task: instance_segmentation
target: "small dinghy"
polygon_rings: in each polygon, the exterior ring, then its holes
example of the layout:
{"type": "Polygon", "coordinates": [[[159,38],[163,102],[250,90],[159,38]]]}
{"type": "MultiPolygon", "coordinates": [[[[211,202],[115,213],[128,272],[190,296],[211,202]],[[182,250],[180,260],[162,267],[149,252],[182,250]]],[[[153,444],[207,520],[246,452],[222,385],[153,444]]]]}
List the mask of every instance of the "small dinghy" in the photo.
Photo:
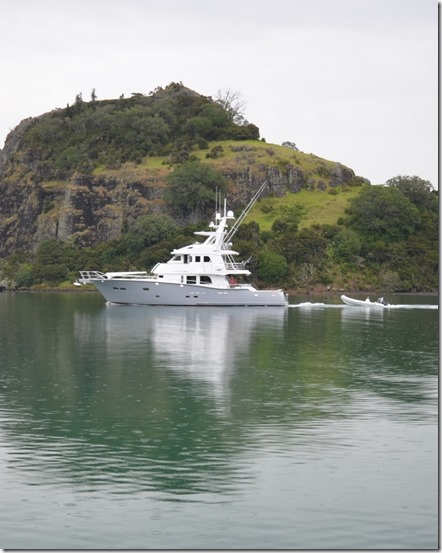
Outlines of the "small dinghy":
{"type": "Polygon", "coordinates": [[[378,298],[377,300],[373,302],[367,296],[366,300],[360,300],[352,298],[342,295],[341,298],[345,305],[355,307],[382,308],[387,307],[390,305],[388,302],[384,301],[383,297],[378,298]]]}

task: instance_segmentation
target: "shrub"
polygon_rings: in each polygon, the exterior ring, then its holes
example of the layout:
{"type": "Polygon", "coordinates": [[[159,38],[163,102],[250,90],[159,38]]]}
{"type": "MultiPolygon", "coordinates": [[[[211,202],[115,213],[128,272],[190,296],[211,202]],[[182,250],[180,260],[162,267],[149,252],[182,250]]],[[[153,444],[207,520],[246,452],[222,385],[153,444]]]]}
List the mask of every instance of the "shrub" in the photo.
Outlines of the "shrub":
{"type": "Polygon", "coordinates": [[[286,276],[288,272],[288,265],[286,259],[281,255],[273,251],[265,250],[259,254],[257,273],[260,280],[266,283],[277,283],[282,281],[286,276]]]}
{"type": "Polygon", "coordinates": [[[168,186],[164,196],[166,203],[177,213],[183,215],[187,215],[196,211],[202,214],[207,214],[208,208],[213,206],[216,190],[225,191],[227,184],[225,178],[220,172],[201,162],[192,161],[184,164],[180,167],[176,168],[167,178],[168,186]]]}
{"type": "Polygon", "coordinates": [[[22,264],[14,276],[14,280],[19,288],[27,288],[31,287],[34,283],[33,267],[29,264],[22,264]]]}
{"type": "Polygon", "coordinates": [[[339,260],[350,262],[355,261],[361,250],[361,242],[356,232],[351,229],[345,227],[340,229],[334,237],[332,245],[334,257],[339,260]]]}
{"type": "Polygon", "coordinates": [[[371,186],[362,190],[358,196],[351,200],[350,206],[347,210],[349,217],[347,225],[354,229],[368,240],[379,239],[390,241],[405,239],[414,231],[419,222],[419,212],[409,199],[398,189],[390,187],[371,186]]]}

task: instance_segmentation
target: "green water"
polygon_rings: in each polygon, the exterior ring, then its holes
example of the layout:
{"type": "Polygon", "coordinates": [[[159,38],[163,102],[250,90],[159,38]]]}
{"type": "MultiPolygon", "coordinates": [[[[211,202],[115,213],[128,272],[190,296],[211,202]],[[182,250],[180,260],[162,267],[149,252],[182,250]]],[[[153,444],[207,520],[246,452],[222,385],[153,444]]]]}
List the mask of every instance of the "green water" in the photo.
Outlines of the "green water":
{"type": "Polygon", "coordinates": [[[101,548],[148,549],[303,549],[320,548],[357,549],[438,548],[438,310],[418,307],[438,302],[436,297],[387,298],[410,307],[375,312],[341,306],[339,299],[317,299],[327,305],[297,305],[307,298],[292,298],[290,308],[194,308],[110,306],[95,294],[1,294],[0,302],[0,548],[91,549],[101,548]]]}

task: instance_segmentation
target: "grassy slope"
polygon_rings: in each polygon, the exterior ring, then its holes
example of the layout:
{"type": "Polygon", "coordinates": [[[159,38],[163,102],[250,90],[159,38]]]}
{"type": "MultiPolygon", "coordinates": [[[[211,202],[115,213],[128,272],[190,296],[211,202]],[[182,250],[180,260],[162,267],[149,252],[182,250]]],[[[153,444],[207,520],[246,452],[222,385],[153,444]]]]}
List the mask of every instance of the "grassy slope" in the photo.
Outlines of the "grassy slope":
{"type": "MultiPolygon", "coordinates": [[[[336,162],[317,157],[313,154],[308,154],[281,146],[260,141],[246,140],[225,140],[210,142],[207,149],[202,150],[195,147],[192,152],[193,156],[222,170],[223,166],[247,164],[251,165],[262,164],[269,166],[283,166],[288,163],[302,170],[307,178],[313,175],[318,176],[316,171],[319,167],[330,169],[334,166],[336,162]],[[223,152],[218,159],[207,159],[206,155],[214,146],[222,146],[223,152]],[[242,148],[240,151],[233,151],[232,147],[242,148]]],[[[140,164],[136,165],[138,171],[149,170],[164,170],[167,165],[167,158],[163,156],[147,156],[140,164]]],[[[94,174],[116,173],[114,170],[107,170],[102,166],[95,169],[94,174]]],[[[131,163],[127,165],[135,166],[131,163]]]]}
{"type": "Polygon", "coordinates": [[[299,228],[308,227],[315,224],[335,224],[340,217],[344,215],[344,211],[350,200],[360,194],[361,188],[357,188],[339,189],[336,194],[331,194],[327,191],[311,191],[303,190],[296,194],[290,193],[283,197],[266,198],[258,201],[247,216],[245,222],[255,221],[259,224],[261,231],[270,231],[274,220],[283,218],[285,212],[289,209],[295,207],[301,207],[301,217],[299,228]]]}
{"type": "MultiPolygon", "coordinates": [[[[301,220],[298,228],[306,227],[316,224],[335,224],[339,217],[343,216],[350,199],[359,195],[362,187],[337,187],[323,191],[316,190],[310,191],[304,189],[297,193],[288,193],[282,197],[266,197],[259,200],[252,209],[245,220],[246,223],[253,221],[258,223],[262,231],[270,230],[273,223],[276,219],[281,218],[286,210],[299,205],[302,209],[301,220]]],[[[259,165],[275,166],[283,169],[285,164],[289,163],[303,172],[307,179],[311,177],[315,179],[322,178],[317,174],[322,170],[330,170],[335,166],[336,162],[320,158],[313,154],[308,154],[281,146],[258,141],[221,141],[209,144],[209,150],[218,144],[223,147],[223,155],[219,158],[211,161],[213,165],[222,171],[223,167],[250,162],[259,165]],[[231,146],[249,147],[250,151],[233,152],[231,146]]],[[[207,149],[194,153],[204,162],[207,149]]]]}
{"type": "Polygon", "coordinates": [[[224,141],[210,142],[208,150],[194,150],[193,154],[203,161],[206,161],[206,153],[211,150],[214,146],[220,146],[224,149],[221,157],[215,160],[209,160],[222,168],[223,162],[228,164],[232,162],[241,163],[264,164],[270,166],[279,166],[283,168],[285,164],[289,163],[303,172],[307,178],[316,173],[318,166],[327,169],[332,169],[336,162],[317,157],[313,154],[308,154],[285,147],[260,141],[247,140],[243,141],[226,140],[224,141]],[[232,147],[242,148],[242,151],[232,151],[232,147]]]}
{"type": "MultiPolygon", "coordinates": [[[[208,149],[201,150],[195,147],[191,154],[203,162],[211,165],[222,172],[236,170],[249,166],[257,177],[264,167],[279,167],[282,171],[287,164],[300,169],[307,178],[319,179],[321,170],[329,171],[335,166],[335,162],[277,145],[253,140],[242,141],[224,140],[209,143],[208,149]],[[216,146],[222,146],[222,156],[215,159],[209,159],[205,156],[216,146]],[[240,148],[239,152],[234,150],[240,148]]],[[[300,228],[307,227],[317,223],[334,224],[344,213],[350,199],[355,197],[360,193],[361,187],[337,187],[332,190],[328,188],[324,191],[315,190],[309,191],[305,189],[296,194],[288,193],[283,197],[265,197],[258,201],[247,217],[245,222],[257,221],[262,231],[270,230],[274,221],[283,216],[285,210],[298,206],[302,207],[300,228]]],[[[116,170],[111,170],[100,167],[95,170],[95,174],[121,175],[125,172],[142,179],[154,174],[159,181],[160,186],[165,184],[164,179],[172,169],[164,155],[155,157],[147,157],[139,164],[129,163],[116,170]]]]}

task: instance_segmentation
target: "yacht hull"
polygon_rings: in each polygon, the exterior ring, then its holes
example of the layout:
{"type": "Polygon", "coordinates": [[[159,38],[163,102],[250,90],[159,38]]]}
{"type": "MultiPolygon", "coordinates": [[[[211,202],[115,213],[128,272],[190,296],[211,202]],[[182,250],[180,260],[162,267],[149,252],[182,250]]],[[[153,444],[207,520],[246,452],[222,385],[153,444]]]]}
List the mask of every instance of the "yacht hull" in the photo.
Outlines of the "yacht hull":
{"type": "Polygon", "coordinates": [[[88,284],[94,284],[108,302],[120,304],[191,306],[287,306],[287,298],[282,290],[257,290],[251,287],[218,288],[207,286],[159,282],[134,279],[127,280],[121,279],[89,279],[88,284]]]}

